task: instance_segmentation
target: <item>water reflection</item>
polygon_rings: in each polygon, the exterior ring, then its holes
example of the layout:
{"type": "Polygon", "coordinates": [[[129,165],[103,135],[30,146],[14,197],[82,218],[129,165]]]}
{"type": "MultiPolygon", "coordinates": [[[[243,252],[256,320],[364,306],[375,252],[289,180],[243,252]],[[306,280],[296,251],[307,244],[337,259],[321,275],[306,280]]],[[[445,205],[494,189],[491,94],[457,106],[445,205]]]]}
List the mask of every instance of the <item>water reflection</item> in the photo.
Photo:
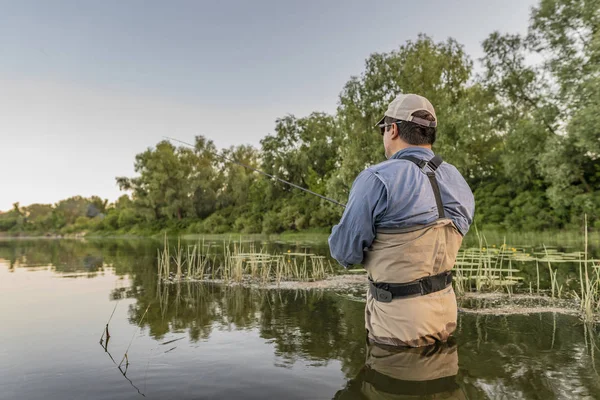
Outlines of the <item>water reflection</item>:
{"type": "Polygon", "coordinates": [[[311,360],[313,365],[323,365],[334,359],[341,360],[349,371],[354,370],[359,362],[356,356],[363,353],[364,325],[361,303],[347,301],[331,293],[294,290],[280,291],[192,283],[159,285],[151,282],[140,283],[134,286],[144,288],[127,294],[137,296],[137,302],[129,311],[131,323],[139,321],[146,308],[150,306],[142,326],[147,326],[151,335],[159,340],[170,332],[187,331],[191,341],[209,340],[214,330],[257,330],[262,338],[275,346],[275,354],[281,358],[280,365],[290,365],[302,358],[311,360]]]}
{"type": "Polygon", "coordinates": [[[365,364],[356,377],[348,382],[345,388],[336,393],[334,399],[344,400],[349,399],[373,399],[408,398],[415,397],[424,398],[466,399],[464,392],[456,382],[459,369],[457,345],[453,340],[448,343],[434,345],[423,348],[395,348],[372,344],[367,345],[367,354],[365,364]]]}
{"type": "MultiPolygon", "coordinates": [[[[600,398],[598,328],[584,327],[577,318],[555,314],[500,316],[459,314],[455,344],[425,349],[400,350],[365,346],[364,303],[353,302],[330,291],[275,291],[192,283],[158,284],[155,267],[156,243],[149,241],[98,242],[45,241],[0,243],[0,293],[9,293],[0,305],[0,320],[12,328],[1,330],[0,355],[7,362],[0,366],[0,392],[33,399],[46,388],[61,392],[64,398],[79,397],[63,383],[61,376],[80,375],[81,391],[88,397],[129,398],[139,389],[149,398],[197,398],[201,392],[229,398],[262,398],[276,392],[287,398],[400,398],[416,394],[437,398],[600,398]],[[140,332],[133,340],[132,366],[121,375],[114,372],[110,354],[119,362],[146,309],[140,332]],[[116,301],[120,302],[111,325],[111,344],[97,342],[116,301]],[[43,380],[21,383],[35,366],[43,380]],[[81,273],[94,279],[54,279],[81,273]],[[52,353],[53,360],[43,355],[47,346],[64,350],[52,353]],[[49,375],[45,371],[57,369],[61,374],[49,375]],[[28,266],[39,266],[45,273],[34,268],[26,273],[28,266]]],[[[60,398],[47,394],[48,399],[60,398]]]]}
{"type": "Polygon", "coordinates": [[[154,265],[157,246],[159,242],[151,240],[74,240],[40,239],[36,240],[24,239],[0,240],[0,259],[6,260],[10,272],[21,267],[30,269],[40,267],[50,267],[56,272],[62,274],[82,273],[92,277],[108,268],[112,269],[116,275],[124,276],[140,269],[146,269],[154,265]]]}
{"type": "MultiPolygon", "coordinates": [[[[289,367],[301,360],[309,360],[312,366],[326,366],[333,360],[338,360],[349,384],[335,396],[362,398],[394,393],[400,395],[416,394],[433,396],[432,389],[444,398],[493,398],[498,396],[508,398],[568,398],[567,394],[574,391],[585,396],[600,395],[596,359],[591,356],[598,345],[598,331],[589,332],[576,318],[554,314],[499,316],[460,314],[456,340],[461,344],[423,349],[396,350],[365,346],[363,304],[346,300],[329,292],[273,291],[237,287],[185,284],[156,286],[156,295],[149,291],[140,296],[130,313],[132,323],[140,318],[149,302],[155,302],[154,311],[146,317],[149,330],[158,340],[170,332],[187,332],[192,341],[210,341],[212,334],[221,330],[257,331],[261,337],[274,345],[274,352],[280,359],[274,363],[276,367],[289,367]]],[[[143,286],[147,290],[155,286],[143,286]]]]}
{"type": "Polygon", "coordinates": [[[121,364],[117,364],[113,356],[109,350],[110,334],[105,337],[101,338],[100,343],[99,343],[102,348],[116,368],[118,369],[121,374],[138,393],[144,397],[147,396],[141,391],[139,387],[135,385],[131,379],[127,376],[127,372],[129,365],[128,361],[124,366],[121,364]]]}

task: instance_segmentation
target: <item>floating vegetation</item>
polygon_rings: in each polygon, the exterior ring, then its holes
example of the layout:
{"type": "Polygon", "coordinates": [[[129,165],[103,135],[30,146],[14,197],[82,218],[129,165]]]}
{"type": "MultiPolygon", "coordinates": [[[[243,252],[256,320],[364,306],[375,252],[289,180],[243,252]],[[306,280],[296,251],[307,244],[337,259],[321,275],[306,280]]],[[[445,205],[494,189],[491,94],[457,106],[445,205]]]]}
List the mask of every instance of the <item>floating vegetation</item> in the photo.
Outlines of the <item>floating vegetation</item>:
{"type": "Polygon", "coordinates": [[[588,257],[588,235],[586,218],[584,238],[584,250],[565,252],[543,245],[540,251],[529,251],[523,247],[509,246],[505,243],[498,247],[494,245],[488,246],[484,236],[478,234],[480,246],[471,248],[461,249],[457,257],[454,270],[454,284],[457,294],[462,295],[468,292],[488,292],[505,291],[509,296],[513,294],[515,288],[520,287],[522,292],[528,291],[531,296],[534,292],[533,284],[536,284],[536,295],[546,294],[548,299],[576,299],[579,303],[580,311],[584,320],[589,322],[597,320],[600,309],[600,260],[588,257]],[[535,276],[530,278],[528,285],[523,288],[527,272],[535,264],[535,276]],[[540,288],[540,280],[548,282],[546,291],[540,288]],[[578,266],[577,271],[573,271],[574,266],[578,266]],[[563,278],[558,277],[562,274],[563,278]]]}
{"type": "Polygon", "coordinates": [[[333,265],[326,257],[306,252],[302,253],[288,251],[280,254],[273,254],[266,252],[265,247],[257,248],[253,241],[224,241],[219,245],[212,244],[206,245],[203,241],[193,245],[183,245],[179,238],[176,247],[171,248],[165,235],[163,250],[157,249],[158,276],[160,281],[203,280],[220,280],[239,283],[248,280],[257,281],[263,284],[286,281],[308,281],[321,280],[334,273],[333,265]],[[175,267],[175,272],[171,271],[171,266],[175,267]]]}

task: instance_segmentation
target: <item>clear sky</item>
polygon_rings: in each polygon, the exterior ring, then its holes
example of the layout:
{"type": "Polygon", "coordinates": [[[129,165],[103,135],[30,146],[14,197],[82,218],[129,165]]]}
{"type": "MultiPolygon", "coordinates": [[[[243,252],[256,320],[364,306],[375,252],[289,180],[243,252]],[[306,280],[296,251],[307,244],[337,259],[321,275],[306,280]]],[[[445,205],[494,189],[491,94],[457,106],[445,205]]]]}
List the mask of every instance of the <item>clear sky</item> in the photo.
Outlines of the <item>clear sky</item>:
{"type": "Polygon", "coordinates": [[[456,38],[475,61],[482,55],[481,43],[491,31],[525,33],[532,5],[538,2],[529,0],[488,0],[356,1],[352,0],[254,1],[232,1],[52,0],[0,0],[0,210],[8,210],[16,200],[25,206],[35,202],[50,203],[78,194],[85,196],[98,195],[113,201],[121,194],[115,182],[115,176],[132,176],[135,155],[156,144],[165,135],[191,142],[196,134],[206,135],[220,148],[240,143],[258,145],[261,138],[273,131],[275,119],[288,114],[304,116],[313,111],[335,112],[339,92],[350,77],[362,73],[365,59],[373,52],[389,52],[424,32],[437,41],[456,38]]]}

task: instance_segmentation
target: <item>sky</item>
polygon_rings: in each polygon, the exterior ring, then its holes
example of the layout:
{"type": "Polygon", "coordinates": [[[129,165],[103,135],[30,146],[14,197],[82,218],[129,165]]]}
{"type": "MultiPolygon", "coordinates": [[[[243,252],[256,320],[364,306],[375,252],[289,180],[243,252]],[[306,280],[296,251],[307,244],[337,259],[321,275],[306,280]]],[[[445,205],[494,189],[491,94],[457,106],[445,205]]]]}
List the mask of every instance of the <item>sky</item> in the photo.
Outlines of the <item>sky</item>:
{"type": "Polygon", "coordinates": [[[301,117],[316,111],[334,113],[342,87],[353,75],[361,75],[365,61],[373,52],[389,52],[424,32],[438,42],[453,36],[476,63],[482,55],[481,43],[491,32],[525,33],[535,0],[423,0],[415,3],[403,0],[204,1],[80,0],[0,1],[0,210],[9,210],[13,204],[52,203],[74,195],[97,195],[113,201],[123,194],[115,183],[116,176],[134,176],[134,156],[157,144],[165,135],[193,143],[195,134],[210,138],[218,148],[241,144],[259,145],[260,139],[273,132],[276,119],[289,114],[301,117]]]}

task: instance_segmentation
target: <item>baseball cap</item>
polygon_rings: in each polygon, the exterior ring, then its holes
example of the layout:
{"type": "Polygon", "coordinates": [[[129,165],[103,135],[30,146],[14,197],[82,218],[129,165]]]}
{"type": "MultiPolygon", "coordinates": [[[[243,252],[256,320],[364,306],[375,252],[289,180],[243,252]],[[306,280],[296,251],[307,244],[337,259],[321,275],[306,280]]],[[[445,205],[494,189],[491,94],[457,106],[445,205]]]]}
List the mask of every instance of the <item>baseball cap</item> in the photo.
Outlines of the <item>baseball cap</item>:
{"type": "Polygon", "coordinates": [[[383,124],[386,116],[394,118],[399,120],[412,122],[419,125],[427,127],[437,127],[437,118],[433,106],[425,97],[415,94],[400,94],[390,103],[384,115],[377,124],[378,125],[383,124]],[[416,117],[412,115],[415,112],[420,110],[427,111],[434,117],[434,121],[429,121],[425,119],[416,117]]]}

